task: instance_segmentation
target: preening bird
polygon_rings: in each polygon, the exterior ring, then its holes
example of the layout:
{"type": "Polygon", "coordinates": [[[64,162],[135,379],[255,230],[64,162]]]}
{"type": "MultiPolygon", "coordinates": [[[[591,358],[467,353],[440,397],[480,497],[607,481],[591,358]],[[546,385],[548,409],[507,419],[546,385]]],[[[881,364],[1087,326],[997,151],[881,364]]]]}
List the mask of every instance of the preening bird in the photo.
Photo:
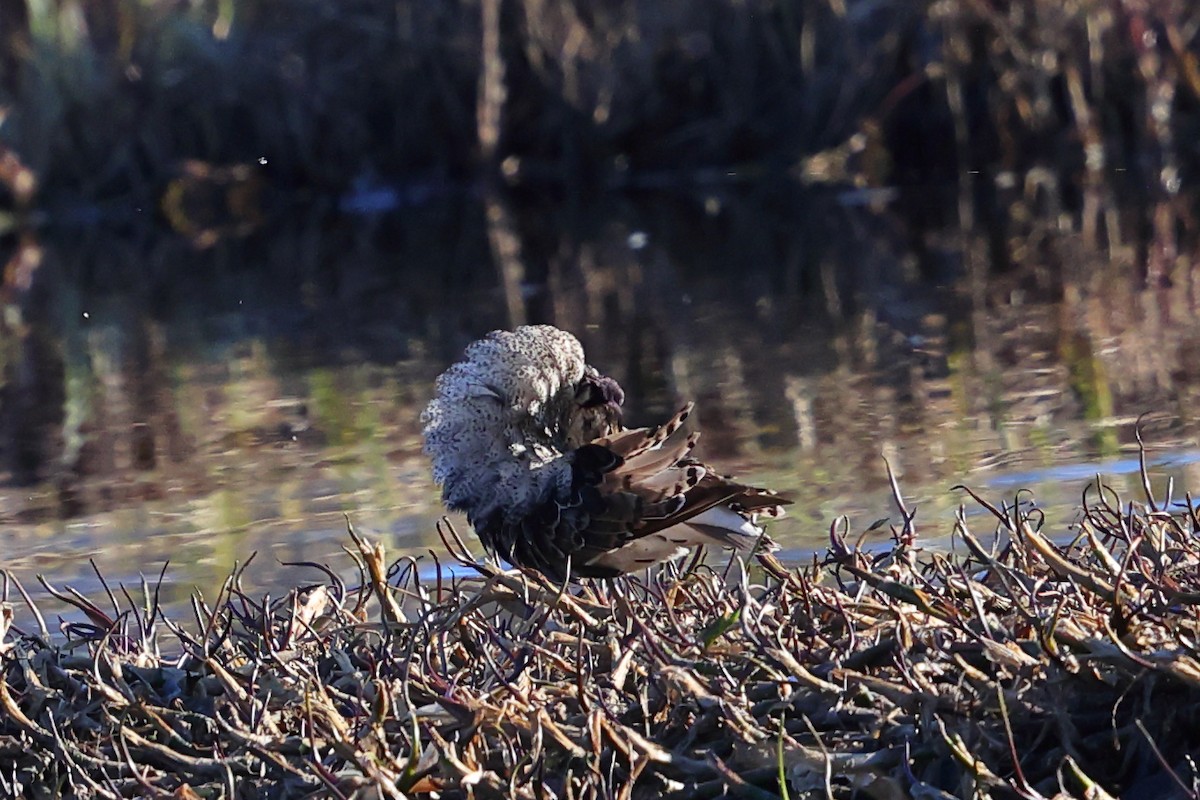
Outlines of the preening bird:
{"type": "Polygon", "coordinates": [[[700,434],[683,430],[691,403],[658,428],[626,429],[621,422],[624,394],[617,382],[586,364],[582,345],[573,335],[552,326],[538,325],[491,333],[468,347],[463,358],[438,377],[435,396],[422,415],[425,445],[446,507],[465,513],[485,547],[512,565],[534,568],[550,578],[613,577],[672,558],[702,544],[749,550],[761,538],[771,548],[757,519],[780,516],[789,500],[777,493],[732,481],[690,455],[700,434]]]}

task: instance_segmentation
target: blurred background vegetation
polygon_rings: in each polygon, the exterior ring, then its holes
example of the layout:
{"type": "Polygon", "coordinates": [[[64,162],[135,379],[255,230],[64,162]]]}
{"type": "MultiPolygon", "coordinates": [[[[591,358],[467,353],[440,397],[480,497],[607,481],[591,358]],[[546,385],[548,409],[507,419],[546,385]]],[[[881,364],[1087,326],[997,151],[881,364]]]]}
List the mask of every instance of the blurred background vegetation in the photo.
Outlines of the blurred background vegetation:
{"type": "Polygon", "coordinates": [[[1145,410],[1168,412],[1171,441],[1194,444],[1200,388],[1196,177],[1200,159],[1200,6],[1183,0],[1024,0],[1009,3],[888,0],[546,2],[542,0],[55,0],[0,0],[0,522],[60,544],[73,519],[140,543],[161,521],[88,517],[184,497],[207,504],[179,516],[189,531],[251,531],[266,518],[298,528],[325,512],[338,543],[341,510],[370,508],[399,537],[437,511],[419,454],[418,414],[435,374],[489,328],[548,321],[579,332],[593,359],[628,387],[634,423],[651,422],[685,396],[699,399],[706,448],[754,468],[777,469],[780,487],[807,486],[803,513],[816,522],[865,488],[885,488],[880,451],[918,487],[1040,459],[1093,463],[1130,445],[1130,421],[1145,410]],[[276,495],[234,501],[249,471],[276,495]],[[389,486],[363,502],[362,472],[389,486]]]}
{"type": "MultiPolygon", "coordinates": [[[[1021,270],[1027,247],[1050,247],[1045,231],[1071,227],[1092,247],[1128,248],[1147,281],[1169,280],[1181,240],[1195,238],[1194,209],[1179,194],[1195,177],[1200,136],[1199,10],[1183,0],[1150,4],[1128,0],[991,3],[872,0],[550,3],[539,0],[478,0],[446,3],[273,0],[150,2],[143,0],[4,0],[0,5],[0,103],[4,110],[0,180],[9,231],[84,227],[101,222],[133,229],[168,226],[205,244],[224,234],[249,232],[316,209],[329,214],[392,210],[448,194],[500,187],[529,202],[554,202],[607,190],[645,191],[715,185],[729,191],[790,193],[791,185],[886,188],[916,241],[951,224],[988,231],[967,264],[988,273],[1021,270]],[[1132,205],[1149,212],[1126,222],[1105,213],[1132,205]]],[[[937,278],[951,267],[918,249],[921,274],[937,278]]],[[[802,269],[792,291],[811,287],[809,270],[802,269]]],[[[1046,289],[1062,278],[1026,275],[1046,289]]]]}

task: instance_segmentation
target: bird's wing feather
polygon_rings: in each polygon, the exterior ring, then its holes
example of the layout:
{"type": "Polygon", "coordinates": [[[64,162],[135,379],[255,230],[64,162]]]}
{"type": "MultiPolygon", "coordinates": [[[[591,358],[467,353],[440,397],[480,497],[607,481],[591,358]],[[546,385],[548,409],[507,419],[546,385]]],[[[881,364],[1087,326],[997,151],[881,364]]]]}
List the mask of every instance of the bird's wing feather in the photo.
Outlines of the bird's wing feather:
{"type": "Polygon", "coordinates": [[[711,544],[743,548],[751,546],[761,532],[755,523],[756,516],[780,516],[790,498],[724,477],[690,456],[698,434],[682,435],[682,424],[692,409],[690,404],[656,430],[627,431],[594,444],[621,450],[624,462],[606,473],[599,492],[602,509],[593,514],[587,526],[577,532],[586,545],[578,553],[584,565],[596,567],[611,564],[639,563],[654,553],[664,553],[676,546],[711,544]],[[591,539],[591,530],[604,531],[601,541],[591,539]],[[636,545],[632,544],[649,537],[655,541],[636,545]]]}

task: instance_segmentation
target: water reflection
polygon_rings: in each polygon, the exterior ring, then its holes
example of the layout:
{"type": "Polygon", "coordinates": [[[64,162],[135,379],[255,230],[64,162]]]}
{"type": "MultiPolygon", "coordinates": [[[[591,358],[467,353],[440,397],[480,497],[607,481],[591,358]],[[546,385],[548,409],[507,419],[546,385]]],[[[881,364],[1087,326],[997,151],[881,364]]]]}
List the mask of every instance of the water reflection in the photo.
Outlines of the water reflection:
{"type": "Polygon", "coordinates": [[[1155,479],[1197,486],[1195,399],[1200,388],[1200,332],[1193,323],[1198,295],[1189,271],[1147,291],[1132,264],[1080,246],[1053,284],[1002,274],[978,293],[956,275],[953,246],[910,247],[915,234],[889,212],[829,195],[772,195],[746,197],[713,190],[608,200],[603,206],[525,207],[512,198],[465,192],[451,203],[376,219],[302,224],[201,249],[175,238],[61,237],[24,241],[9,255],[0,428],[5,483],[0,492],[4,565],[28,583],[36,572],[88,592],[100,586],[89,560],[114,584],[156,573],[170,559],[166,600],[180,602],[195,585],[211,594],[233,564],[259,551],[246,586],[278,591],[315,574],[280,562],[338,562],[347,520],[378,533],[393,550],[441,549],[433,525],[440,512],[420,449],[419,417],[435,376],[475,337],[514,318],[553,322],[578,333],[594,362],[626,387],[633,425],[660,421],[684,398],[696,399],[704,453],[750,478],[797,495],[796,512],[773,530],[794,557],[822,543],[836,514],[849,514],[854,531],[891,512],[885,457],[931,537],[944,535],[961,496],[948,488],[962,482],[996,497],[1028,488],[1056,527],[1071,521],[1085,483],[1100,470],[1120,492],[1139,493],[1131,465],[1134,420],[1145,411],[1155,479]]]}

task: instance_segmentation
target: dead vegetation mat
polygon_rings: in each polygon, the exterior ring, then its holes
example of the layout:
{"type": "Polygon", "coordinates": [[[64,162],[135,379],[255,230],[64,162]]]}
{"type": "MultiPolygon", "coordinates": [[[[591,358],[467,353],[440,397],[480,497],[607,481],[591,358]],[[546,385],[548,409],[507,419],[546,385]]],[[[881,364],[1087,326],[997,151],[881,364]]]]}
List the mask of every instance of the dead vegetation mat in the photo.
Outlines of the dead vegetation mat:
{"type": "MultiPolygon", "coordinates": [[[[758,797],[886,798],[1197,797],[1200,693],[1200,520],[1190,504],[1167,499],[1124,502],[1098,480],[1085,489],[1080,520],[1068,530],[1047,530],[1027,494],[997,505],[964,489],[950,550],[922,549],[914,515],[897,495],[889,546],[852,544],[844,518],[831,526],[827,553],[803,568],[785,568],[771,557],[714,569],[697,560],[643,577],[562,588],[476,560],[447,523],[441,530],[451,554],[388,562],[381,547],[352,532],[358,586],[315,564],[315,582],[275,599],[249,597],[235,571],[213,603],[196,596],[188,621],[165,617],[152,583],[91,598],[44,583],[44,589],[77,610],[53,632],[30,592],[8,574],[0,614],[0,795],[38,797],[519,797],[523,798],[758,797]]],[[[866,539],[884,539],[888,529],[880,524],[866,539]]]]}

